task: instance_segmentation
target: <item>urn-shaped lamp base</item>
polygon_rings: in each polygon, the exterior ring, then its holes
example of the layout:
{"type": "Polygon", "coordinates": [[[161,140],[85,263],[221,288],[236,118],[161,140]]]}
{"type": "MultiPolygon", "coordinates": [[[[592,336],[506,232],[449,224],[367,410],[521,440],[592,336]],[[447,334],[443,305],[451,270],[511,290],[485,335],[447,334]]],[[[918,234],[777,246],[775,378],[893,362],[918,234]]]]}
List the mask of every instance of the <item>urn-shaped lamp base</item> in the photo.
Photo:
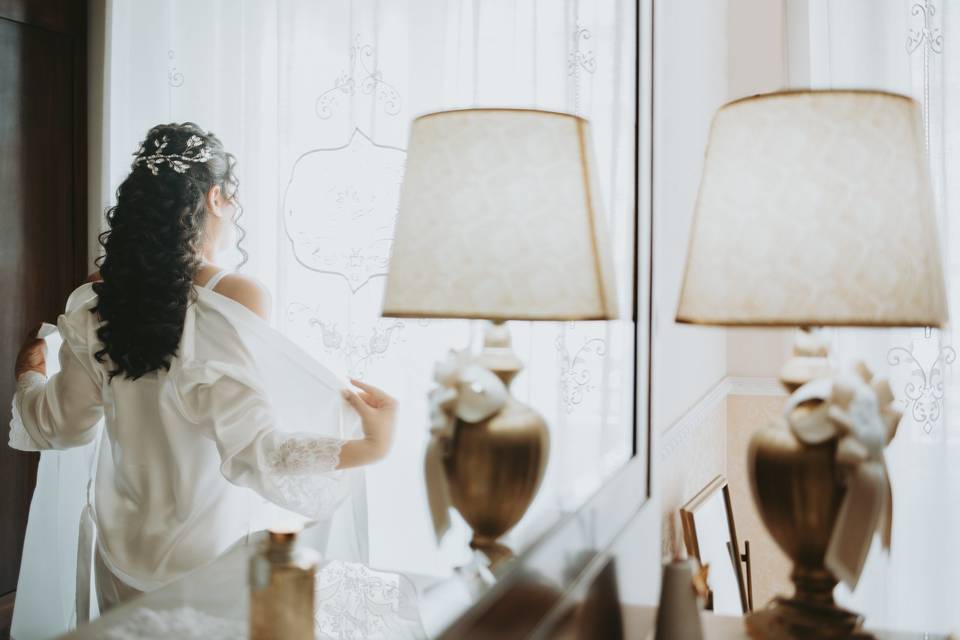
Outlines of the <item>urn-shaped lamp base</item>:
{"type": "MultiPolygon", "coordinates": [[[[476,422],[456,421],[453,437],[443,463],[451,502],[474,531],[471,547],[484,553],[489,559],[494,573],[513,558],[512,550],[497,540],[522,518],[536,495],[542,481],[549,452],[549,432],[544,419],[537,411],[510,395],[499,411],[486,419],[476,422]]],[[[478,361],[499,377],[508,388],[512,380],[523,367],[511,347],[509,331],[503,322],[489,325],[485,339],[485,348],[478,361]]]]}
{"type": "Polygon", "coordinates": [[[836,605],[832,595],[838,581],[824,565],[824,559],[845,492],[836,460],[837,439],[832,439],[817,445],[810,445],[800,442],[782,419],[771,426],[758,431],[751,440],[748,458],[751,488],[756,506],[767,529],[778,545],[794,563],[791,579],[795,588],[794,596],[777,598],[766,607],[748,616],[747,625],[751,637],[772,639],[815,638],[869,638],[873,636],[861,630],[862,617],[836,605]]]}

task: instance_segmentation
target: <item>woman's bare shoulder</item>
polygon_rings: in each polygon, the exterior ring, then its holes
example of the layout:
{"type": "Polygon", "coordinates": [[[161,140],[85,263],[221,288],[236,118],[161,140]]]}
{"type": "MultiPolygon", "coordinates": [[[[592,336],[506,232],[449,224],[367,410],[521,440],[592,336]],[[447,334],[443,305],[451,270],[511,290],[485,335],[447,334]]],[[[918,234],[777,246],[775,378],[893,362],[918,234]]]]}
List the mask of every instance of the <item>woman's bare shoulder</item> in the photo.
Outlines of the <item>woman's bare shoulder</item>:
{"type": "Polygon", "coordinates": [[[271,306],[271,298],[268,289],[260,282],[254,278],[242,274],[232,273],[223,277],[213,289],[219,294],[232,299],[246,307],[264,319],[268,319],[271,306]]]}

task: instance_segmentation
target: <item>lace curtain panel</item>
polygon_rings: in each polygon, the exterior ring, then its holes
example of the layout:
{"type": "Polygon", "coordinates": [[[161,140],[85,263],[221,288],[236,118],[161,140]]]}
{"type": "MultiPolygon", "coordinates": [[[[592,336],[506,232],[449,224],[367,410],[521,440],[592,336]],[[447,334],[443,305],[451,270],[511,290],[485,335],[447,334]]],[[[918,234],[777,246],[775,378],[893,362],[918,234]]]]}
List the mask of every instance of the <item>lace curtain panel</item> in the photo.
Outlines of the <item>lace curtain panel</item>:
{"type": "MultiPolygon", "coordinates": [[[[893,489],[894,507],[893,543],[889,558],[875,542],[856,593],[838,592],[841,602],[866,614],[868,627],[922,630],[944,633],[958,629],[960,613],[956,607],[958,564],[956,547],[960,526],[960,419],[954,326],[942,330],[835,330],[834,353],[839,362],[865,361],[872,370],[888,377],[904,415],[897,436],[886,452],[893,489]]],[[[808,0],[789,9],[787,30],[789,81],[792,87],[880,89],[913,96],[922,106],[924,130],[938,210],[951,318],[960,312],[957,283],[960,265],[957,187],[960,183],[960,159],[957,135],[960,117],[960,52],[949,44],[960,35],[960,14],[957,6],[944,0],[852,0],[848,1],[808,0]]]]}
{"type": "Polygon", "coordinates": [[[370,563],[378,568],[441,576],[465,558],[468,529],[458,520],[441,547],[433,539],[421,470],[429,425],[426,401],[435,362],[445,359],[449,348],[477,347],[483,330],[478,321],[387,319],[379,316],[411,118],[430,111],[475,106],[515,106],[572,112],[591,119],[605,208],[612,236],[620,308],[625,319],[607,323],[511,323],[515,348],[527,367],[513,384],[513,393],[542,412],[551,428],[552,450],[542,490],[511,540],[520,547],[560,513],[575,507],[632,454],[634,328],[629,310],[633,308],[635,8],[629,0],[535,0],[284,1],[170,0],[150,3],[116,0],[108,4],[105,134],[104,207],[129,169],[131,155],[149,127],[159,122],[192,121],[217,133],[238,159],[245,249],[250,258],[241,270],[261,279],[274,294],[273,325],[339,374],[366,379],[399,397],[401,410],[393,453],[368,472],[370,563]],[[395,531],[404,526],[402,549],[395,531]]]}

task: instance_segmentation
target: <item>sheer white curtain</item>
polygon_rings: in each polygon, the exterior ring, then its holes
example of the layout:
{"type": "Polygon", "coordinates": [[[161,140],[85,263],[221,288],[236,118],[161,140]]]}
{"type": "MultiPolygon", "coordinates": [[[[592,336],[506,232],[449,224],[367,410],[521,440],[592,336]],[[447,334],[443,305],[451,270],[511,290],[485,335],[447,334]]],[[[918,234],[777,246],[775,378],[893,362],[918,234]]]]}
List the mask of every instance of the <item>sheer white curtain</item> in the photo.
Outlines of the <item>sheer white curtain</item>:
{"type": "Polygon", "coordinates": [[[424,112],[477,105],[520,106],[573,112],[591,119],[614,249],[623,321],[607,323],[512,323],[515,347],[528,368],[513,384],[514,393],[544,413],[552,431],[552,451],[544,485],[526,520],[511,535],[518,544],[539,531],[538,523],[576,505],[631,454],[634,330],[629,318],[633,288],[634,160],[635,7],[627,0],[354,0],[261,2],[256,0],[113,0],[108,6],[105,132],[111,189],[127,174],[132,152],[151,124],[190,120],[217,133],[238,159],[248,262],[241,269],[263,280],[274,293],[274,325],[338,373],[366,379],[400,397],[401,413],[394,453],[368,473],[371,563],[381,568],[443,575],[462,555],[467,533],[461,522],[441,549],[432,538],[422,477],[422,457],[428,434],[426,394],[432,383],[432,367],[450,349],[478,343],[480,324],[462,321],[384,319],[379,314],[410,119],[424,112]]]}
{"type": "MultiPolygon", "coordinates": [[[[852,594],[840,589],[841,600],[867,615],[867,623],[875,628],[945,631],[960,629],[958,540],[960,535],[960,416],[954,328],[942,330],[836,331],[834,353],[841,362],[863,359],[873,370],[888,374],[904,415],[898,435],[886,452],[894,493],[894,528],[891,555],[886,558],[876,541],[857,590],[852,594]]],[[[912,96],[921,104],[933,183],[937,198],[951,318],[957,318],[960,268],[960,225],[954,221],[960,216],[960,50],[954,44],[960,33],[960,7],[945,0],[809,0],[793,4],[788,11],[789,80],[793,87],[881,89],[912,96]]]]}

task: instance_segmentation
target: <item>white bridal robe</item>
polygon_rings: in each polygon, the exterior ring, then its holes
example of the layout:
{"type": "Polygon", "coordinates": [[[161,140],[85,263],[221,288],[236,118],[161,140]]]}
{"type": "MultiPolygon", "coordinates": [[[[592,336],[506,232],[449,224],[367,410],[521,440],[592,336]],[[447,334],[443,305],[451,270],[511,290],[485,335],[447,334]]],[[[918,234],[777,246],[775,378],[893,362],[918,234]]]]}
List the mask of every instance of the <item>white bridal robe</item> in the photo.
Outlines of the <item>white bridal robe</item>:
{"type": "Polygon", "coordinates": [[[240,304],[209,289],[197,287],[197,300],[188,307],[181,343],[169,370],[154,372],[134,381],[118,376],[108,383],[107,367],[96,360],[98,319],[91,311],[97,296],[89,283],[73,292],[57,326],[62,343],[58,354],[47,352],[49,378],[32,372],[20,377],[13,402],[10,447],[42,451],[37,486],[31,506],[11,635],[22,640],[54,636],[87,619],[91,610],[91,577],[94,554],[120,581],[141,592],[155,589],[214,559],[230,546],[273,524],[309,524],[305,542],[336,559],[366,561],[366,511],[362,469],[336,470],[343,441],[361,435],[359,415],[341,398],[338,378],[240,304]]]}

